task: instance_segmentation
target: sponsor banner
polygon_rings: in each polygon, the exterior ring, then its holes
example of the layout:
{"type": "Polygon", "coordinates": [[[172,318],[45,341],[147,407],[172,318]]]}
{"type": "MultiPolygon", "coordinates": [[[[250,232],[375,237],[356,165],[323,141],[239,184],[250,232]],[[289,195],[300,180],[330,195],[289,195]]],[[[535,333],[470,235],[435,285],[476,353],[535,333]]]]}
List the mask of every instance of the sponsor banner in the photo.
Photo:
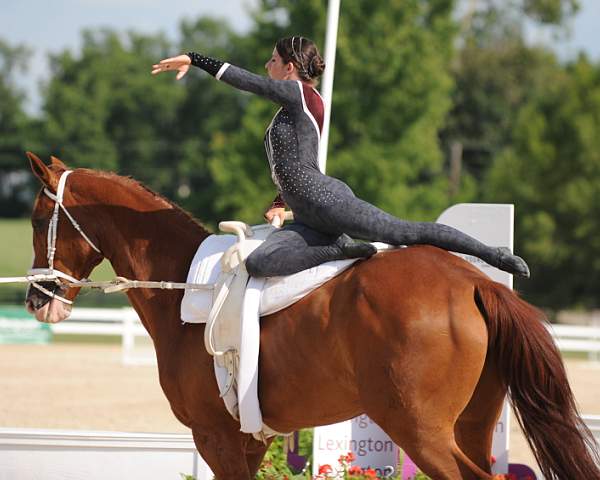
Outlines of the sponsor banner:
{"type": "Polygon", "coordinates": [[[340,462],[340,457],[345,456],[350,452],[355,456],[351,463],[364,469],[372,469],[376,471],[379,477],[385,478],[395,476],[399,454],[399,449],[383,430],[365,414],[348,421],[316,428],[313,440],[313,474],[318,475],[320,466],[329,465],[332,469],[327,475],[334,478],[342,476],[343,468],[340,462]]]}

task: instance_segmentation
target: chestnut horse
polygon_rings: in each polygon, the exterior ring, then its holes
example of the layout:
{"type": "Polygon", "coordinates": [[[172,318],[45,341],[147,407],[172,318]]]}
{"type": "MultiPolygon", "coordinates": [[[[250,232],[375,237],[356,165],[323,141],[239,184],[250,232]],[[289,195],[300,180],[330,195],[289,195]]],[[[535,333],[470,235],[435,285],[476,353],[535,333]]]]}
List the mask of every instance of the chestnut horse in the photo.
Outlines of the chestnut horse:
{"type": "MultiPolygon", "coordinates": [[[[433,479],[489,479],[492,436],[507,390],[526,436],[547,479],[591,480],[600,478],[593,438],[579,417],[561,359],[539,311],[459,257],[431,246],[417,246],[378,254],[355,265],[287,309],[262,318],[259,391],[264,422],[281,433],[338,422],[366,413],[433,479]]],[[[104,257],[110,261],[117,275],[133,279],[185,281],[192,257],[209,232],[182,210],[131,179],[86,169],[75,169],[68,179],[63,204],[91,241],[87,242],[63,213],[59,218],[54,268],[78,279],[85,278],[104,257]]],[[[192,430],[196,446],[218,479],[251,479],[256,474],[268,446],[239,431],[239,424],[226,411],[214,378],[213,361],[203,346],[204,324],[181,324],[179,315],[181,291],[138,289],[126,293],[153,341],[157,355],[160,384],[176,417],[192,430]]],[[[36,268],[47,268],[47,229],[55,202],[42,192],[36,200],[32,216],[36,268]]],[[[64,304],[32,288],[26,303],[40,321],[58,322],[69,315],[64,304]]],[[[54,157],[49,167],[33,154],[28,154],[34,174],[50,192],[55,192],[65,165],[54,157]]],[[[76,298],[78,288],[57,288],[69,300],[76,298]]]]}

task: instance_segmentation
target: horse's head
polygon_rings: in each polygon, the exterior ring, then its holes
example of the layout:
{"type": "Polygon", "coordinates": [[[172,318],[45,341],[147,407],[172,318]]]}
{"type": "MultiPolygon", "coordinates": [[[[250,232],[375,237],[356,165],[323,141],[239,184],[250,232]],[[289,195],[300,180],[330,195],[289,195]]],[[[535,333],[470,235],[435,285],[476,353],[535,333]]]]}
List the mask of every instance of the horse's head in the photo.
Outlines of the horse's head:
{"type": "Polygon", "coordinates": [[[32,272],[56,276],[56,281],[33,283],[28,290],[26,298],[26,307],[39,321],[54,323],[64,320],[69,316],[71,309],[70,305],[80,289],[67,286],[65,281],[79,280],[88,276],[96,265],[100,263],[103,257],[96,246],[98,242],[94,235],[95,221],[91,218],[82,218],[86,208],[79,208],[83,202],[81,196],[84,186],[78,185],[77,189],[70,188],[71,183],[65,185],[69,172],[65,164],[53,156],[51,165],[46,165],[34,154],[27,152],[33,173],[41,181],[43,188],[38,194],[34,204],[32,215],[34,258],[32,272]]]}

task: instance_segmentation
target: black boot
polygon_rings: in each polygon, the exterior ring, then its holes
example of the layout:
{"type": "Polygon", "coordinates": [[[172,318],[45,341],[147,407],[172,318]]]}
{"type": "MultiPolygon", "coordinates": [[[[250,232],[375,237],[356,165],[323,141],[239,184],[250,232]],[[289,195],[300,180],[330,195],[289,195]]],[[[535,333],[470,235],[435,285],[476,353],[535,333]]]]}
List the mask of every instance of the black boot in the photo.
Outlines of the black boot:
{"type": "Polygon", "coordinates": [[[377,252],[377,248],[370,243],[356,241],[354,240],[346,234],[341,234],[336,240],[335,244],[339,247],[345,256],[346,259],[363,258],[365,259],[370,257],[377,252]]]}
{"type": "Polygon", "coordinates": [[[530,278],[530,273],[529,268],[525,261],[520,257],[512,254],[509,248],[505,247],[498,247],[498,258],[496,267],[504,271],[527,278],[530,278]]]}

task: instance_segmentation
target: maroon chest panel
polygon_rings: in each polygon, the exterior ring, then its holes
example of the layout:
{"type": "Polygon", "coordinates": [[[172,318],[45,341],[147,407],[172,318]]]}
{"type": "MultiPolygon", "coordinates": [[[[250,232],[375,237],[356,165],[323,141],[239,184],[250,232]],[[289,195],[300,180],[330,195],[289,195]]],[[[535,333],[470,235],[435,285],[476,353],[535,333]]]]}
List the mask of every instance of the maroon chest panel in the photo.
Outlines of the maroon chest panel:
{"type": "Polygon", "coordinates": [[[324,109],[324,105],[323,101],[321,97],[314,88],[306,84],[302,83],[303,92],[306,104],[308,109],[312,115],[315,119],[319,128],[320,133],[322,133],[323,125],[324,109]]]}

